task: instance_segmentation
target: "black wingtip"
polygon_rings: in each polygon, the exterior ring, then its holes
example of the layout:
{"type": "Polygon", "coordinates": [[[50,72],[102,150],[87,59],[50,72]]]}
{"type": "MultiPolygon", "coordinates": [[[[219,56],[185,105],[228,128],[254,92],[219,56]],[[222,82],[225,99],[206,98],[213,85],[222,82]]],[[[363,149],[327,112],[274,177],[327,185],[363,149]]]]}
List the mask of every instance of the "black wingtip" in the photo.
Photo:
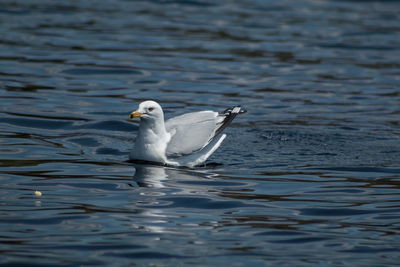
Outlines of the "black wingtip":
{"type": "Polygon", "coordinates": [[[235,106],[228,108],[222,112],[220,112],[220,115],[224,115],[227,116],[233,114],[240,114],[247,113],[247,110],[244,109],[240,106],[242,105],[238,105],[236,106],[235,106]]]}
{"type": "Polygon", "coordinates": [[[243,109],[241,108],[239,112],[239,114],[243,114],[249,112],[245,109],[243,109]]]}
{"type": "Polygon", "coordinates": [[[239,105],[228,108],[220,113],[219,112],[220,116],[225,116],[224,120],[222,121],[221,125],[216,131],[215,136],[221,133],[230,123],[238,114],[242,114],[247,112],[247,110],[242,109],[240,105],[239,105]]]}

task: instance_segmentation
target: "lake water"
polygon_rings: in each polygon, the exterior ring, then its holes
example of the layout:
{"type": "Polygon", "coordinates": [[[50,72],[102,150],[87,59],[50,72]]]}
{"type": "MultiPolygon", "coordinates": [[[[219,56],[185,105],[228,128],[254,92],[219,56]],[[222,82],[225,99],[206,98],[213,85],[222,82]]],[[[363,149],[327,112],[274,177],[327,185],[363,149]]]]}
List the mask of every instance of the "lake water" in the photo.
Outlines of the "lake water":
{"type": "Polygon", "coordinates": [[[176,1],[102,1],[2,0],[0,8],[0,264],[16,265],[191,266],[383,266],[398,265],[400,257],[400,1],[204,1],[198,0],[176,1]],[[249,113],[237,117],[226,131],[228,137],[204,167],[188,169],[133,164],[126,161],[138,129],[138,121],[129,121],[128,116],[142,100],[153,99],[161,103],[168,118],[188,112],[207,109],[220,110],[240,103],[249,113]],[[34,196],[37,189],[42,196],[34,196]]]}

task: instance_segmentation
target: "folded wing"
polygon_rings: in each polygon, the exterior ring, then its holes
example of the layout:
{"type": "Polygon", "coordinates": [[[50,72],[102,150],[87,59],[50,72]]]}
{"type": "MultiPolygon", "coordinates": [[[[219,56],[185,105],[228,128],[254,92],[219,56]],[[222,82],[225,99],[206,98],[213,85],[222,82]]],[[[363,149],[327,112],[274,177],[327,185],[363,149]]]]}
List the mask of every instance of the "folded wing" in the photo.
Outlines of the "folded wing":
{"type": "Polygon", "coordinates": [[[171,135],[171,139],[168,144],[166,154],[170,157],[186,155],[193,153],[202,149],[210,143],[215,137],[221,133],[237,114],[242,113],[240,106],[236,106],[228,109],[223,112],[219,113],[211,111],[205,111],[189,113],[167,120],[165,124],[166,129],[171,135]]]}

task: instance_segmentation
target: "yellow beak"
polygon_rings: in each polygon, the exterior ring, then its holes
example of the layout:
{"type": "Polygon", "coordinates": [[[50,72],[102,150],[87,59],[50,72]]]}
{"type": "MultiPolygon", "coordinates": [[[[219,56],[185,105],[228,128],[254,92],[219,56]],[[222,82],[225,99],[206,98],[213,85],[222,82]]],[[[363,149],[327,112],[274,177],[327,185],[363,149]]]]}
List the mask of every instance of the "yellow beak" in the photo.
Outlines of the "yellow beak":
{"type": "Polygon", "coordinates": [[[141,113],[137,110],[133,112],[129,115],[129,119],[138,118],[136,117],[140,117],[144,114],[142,113],[141,113]]]}

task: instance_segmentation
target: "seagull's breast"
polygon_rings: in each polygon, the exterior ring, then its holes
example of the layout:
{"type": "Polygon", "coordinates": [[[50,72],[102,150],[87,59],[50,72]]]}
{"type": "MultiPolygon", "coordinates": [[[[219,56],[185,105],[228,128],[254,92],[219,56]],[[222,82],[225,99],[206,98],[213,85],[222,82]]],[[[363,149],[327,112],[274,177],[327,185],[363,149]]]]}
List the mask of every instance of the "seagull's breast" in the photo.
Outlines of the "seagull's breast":
{"type": "Polygon", "coordinates": [[[133,149],[130,155],[130,160],[141,160],[157,162],[161,162],[165,163],[167,161],[166,154],[166,149],[169,142],[171,138],[169,133],[161,134],[163,135],[157,134],[151,129],[145,129],[145,131],[141,132],[138,137],[136,141],[133,149]]]}

